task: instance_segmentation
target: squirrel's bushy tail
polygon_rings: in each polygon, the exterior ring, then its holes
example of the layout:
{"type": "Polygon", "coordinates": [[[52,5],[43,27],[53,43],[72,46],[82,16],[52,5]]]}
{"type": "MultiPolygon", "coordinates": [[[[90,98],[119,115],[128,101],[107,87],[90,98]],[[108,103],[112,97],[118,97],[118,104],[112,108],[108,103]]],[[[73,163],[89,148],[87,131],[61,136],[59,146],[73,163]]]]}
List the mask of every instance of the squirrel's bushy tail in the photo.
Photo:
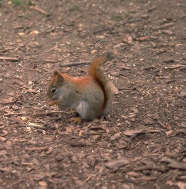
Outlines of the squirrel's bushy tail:
{"type": "Polygon", "coordinates": [[[104,55],[99,57],[94,58],[92,64],[90,66],[88,73],[99,85],[102,89],[104,94],[104,100],[103,109],[106,114],[108,110],[110,108],[107,108],[111,105],[112,93],[110,86],[109,86],[107,77],[106,77],[101,69],[101,65],[105,63],[107,61],[112,59],[112,54],[110,53],[108,53],[104,55]]]}
{"type": "Polygon", "coordinates": [[[100,66],[106,62],[107,61],[112,59],[112,53],[109,52],[105,54],[105,55],[94,58],[92,64],[90,65],[89,72],[88,71],[89,75],[90,75],[94,78],[95,78],[98,70],[100,70],[100,66]]]}

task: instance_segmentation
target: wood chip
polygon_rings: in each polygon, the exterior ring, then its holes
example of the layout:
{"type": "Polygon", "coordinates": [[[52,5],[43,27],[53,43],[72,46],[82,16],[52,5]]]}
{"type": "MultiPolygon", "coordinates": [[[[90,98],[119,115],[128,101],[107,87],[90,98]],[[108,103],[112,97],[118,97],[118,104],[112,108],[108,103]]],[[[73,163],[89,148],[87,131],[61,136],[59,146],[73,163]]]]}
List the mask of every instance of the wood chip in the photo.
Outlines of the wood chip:
{"type": "Polygon", "coordinates": [[[124,135],[129,136],[136,136],[138,134],[145,133],[144,129],[138,129],[136,130],[127,130],[123,132],[124,135]]]}
{"type": "Polygon", "coordinates": [[[180,95],[178,96],[182,97],[186,97],[186,89],[183,89],[180,93],[180,95]]]}
{"type": "Polygon", "coordinates": [[[115,170],[121,167],[122,166],[129,164],[130,162],[128,159],[124,158],[121,159],[108,161],[109,162],[105,163],[105,166],[110,169],[114,169],[115,170]]]}
{"type": "Polygon", "coordinates": [[[168,162],[169,163],[168,166],[172,168],[182,169],[186,170],[186,163],[184,162],[180,162],[176,160],[166,157],[165,157],[161,160],[164,162],[168,162]]]}

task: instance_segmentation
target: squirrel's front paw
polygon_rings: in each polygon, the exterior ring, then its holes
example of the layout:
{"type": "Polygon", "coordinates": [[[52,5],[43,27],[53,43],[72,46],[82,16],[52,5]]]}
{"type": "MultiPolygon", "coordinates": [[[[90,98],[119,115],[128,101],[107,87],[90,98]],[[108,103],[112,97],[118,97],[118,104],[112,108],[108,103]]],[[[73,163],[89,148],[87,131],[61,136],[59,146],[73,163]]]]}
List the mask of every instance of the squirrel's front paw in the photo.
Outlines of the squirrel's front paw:
{"type": "Polygon", "coordinates": [[[82,121],[83,120],[79,117],[75,117],[71,118],[71,121],[76,124],[80,124],[82,121]]]}

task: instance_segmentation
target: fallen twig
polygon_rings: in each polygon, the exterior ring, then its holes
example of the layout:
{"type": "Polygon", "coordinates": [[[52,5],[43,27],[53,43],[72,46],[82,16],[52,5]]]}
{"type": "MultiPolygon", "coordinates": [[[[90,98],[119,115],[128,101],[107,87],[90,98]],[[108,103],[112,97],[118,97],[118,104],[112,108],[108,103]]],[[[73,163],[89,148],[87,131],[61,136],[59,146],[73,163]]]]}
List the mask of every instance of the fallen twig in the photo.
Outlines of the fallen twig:
{"type": "Polygon", "coordinates": [[[36,6],[30,6],[30,8],[39,12],[47,16],[49,16],[49,13],[48,13],[44,10],[36,6]]]}
{"type": "Polygon", "coordinates": [[[32,127],[39,128],[41,129],[46,128],[42,125],[40,125],[36,123],[28,122],[27,121],[27,126],[32,127]]]}
{"type": "Polygon", "coordinates": [[[12,113],[4,114],[4,116],[26,116],[30,115],[35,117],[40,116],[46,116],[56,113],[67,113],[69,112],[59,111],[52,111],[54,112],[50,112],[38,113],[33,114],[31,113],[12,113]]]}
{"type": "Polygon", "coordinates": [[[57,60],[50,59],[47,59],[43,60],[44,62],[49,63],[57,63],[59,61],[57,60]]]}
{"type": "Polygon", "coordinates": [[[41,113],[36,113],[32,115],[36,117],[39,116],[46,116],[56,113],[64,113],[68,114],[68,112],[62,111],[55,111],[51,112],[41,113]]]}
{"type": "Polygon", "coordinates": [[[186,67],[186,65],[178,64],[173,64],[175,65],[170,65],[165,67],[165,69],[174,69],[179,68],[186,67]]]}
{"type": "Polygon", "coordinates": [[[1,60],[14,61],[12,62],[17,61],[20,59],[16,57],[12,57],[0,56],[0,60],[1,60]]]}
{"type": "Polygon", "coordinates": [[[136,168],[133,170],[138,171],[151,170],[155,170],[163,172],[165,172],[167,168],[164,166],[150,166],[146,165],[148,166],[144,166],[136,168]]]}
{"type": "Polygon", "coordinates": [[[89,61],[85,62],[79,62],[68,64],[59,65],[62,67],[69,67],[73,66],[86,65],[92,63],[89,61]]]}
{"type": "MultiPolygon", "coordinates": [[[[82,65],[86,65],[91,63],[91,61],[86,61],[88,62],[79,62],[67,64],[63,64],[59,66],[61,67],[69,67],[82,65]]],[[[56,63],[61,61],[59,60],[60,61],[57,60],[49,59],[45,59],[44,62],[51,63],[56,63]]]]}
{"type": "Polygon", "coordinates": [[[40,146],[36,147],[26,147],[26,150],[29,151],[41,151],[46,150],[50,147],[46,146],[40,146]]]}

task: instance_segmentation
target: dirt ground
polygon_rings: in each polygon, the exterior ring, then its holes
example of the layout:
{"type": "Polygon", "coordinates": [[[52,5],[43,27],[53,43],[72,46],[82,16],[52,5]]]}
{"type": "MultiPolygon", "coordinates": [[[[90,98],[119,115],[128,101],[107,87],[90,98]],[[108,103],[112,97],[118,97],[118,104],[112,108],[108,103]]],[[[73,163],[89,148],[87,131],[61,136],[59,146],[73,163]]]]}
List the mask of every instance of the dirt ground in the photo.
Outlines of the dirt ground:
{"type": "Polygon", "coordinates": [[[117,188],[132,189],[186,189],[186,183],[186,0],[139,0],[58,0],[16,1],[0,0],[0,123],[0,188],[37,188],[41,189],[82,188],[87,188],[113,189],[117,188]],[[47,87],[54,70],[58,69],[76,76],[86,74],[87,64],[96,56],[109,51],[113,52],[115,58],[104,66],[105,72],[117,87],[118,91],[115,91],[111,116],[106,120],[102,119],[75,125],[70,119],[74,116],[69,112],[60,111],[55,107],[49,107],[46,98],[47,87]],[[71,67],[65,64],[78,64],[71,67]]]}

